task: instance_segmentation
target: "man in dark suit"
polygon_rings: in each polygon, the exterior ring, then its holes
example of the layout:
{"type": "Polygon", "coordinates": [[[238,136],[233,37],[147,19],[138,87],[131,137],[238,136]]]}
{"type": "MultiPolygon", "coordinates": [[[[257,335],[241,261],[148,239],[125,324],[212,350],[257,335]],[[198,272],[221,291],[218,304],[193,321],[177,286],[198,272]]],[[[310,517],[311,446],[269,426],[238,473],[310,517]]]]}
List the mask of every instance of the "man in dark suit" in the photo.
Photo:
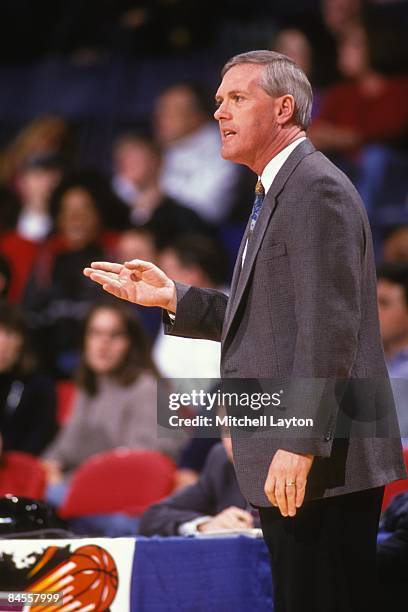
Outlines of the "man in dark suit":
{"type": "Polygon", "coordinates": [[[248,505],[239,488],[232,462],[231,438],[224,438],[223,443],[218,443],[211,449],[203,469],[197,482],[177,492],[160,502],[150,507],[141,518],[138,530],[139,534],[147,536],[156,535],[168,536],[173,535],[192,535],[198,532],[206,533],[224,530],[242,531],[254,527],[254,516],[248,509],[248,505]]]}
{"type": "Polygon", "coordinates": [[[270,551],[276,612],[361,612],[370,608],[371,581],[375,574],[375,544],[384,483],[406,476],[394,407],[387,404],[387,376],[379,331],[374,264],[370,230],[362,202],[348,179],[304,137],[310,121],[312,94],[310,84],[301,70],[287,57],[268,51],[256,51],[236,56],[225,65],[216,98],[222,157],[249,166],[259,177],[254,205],[238,254],[229,298],[220,292],[175,284],[151,263],[135,261],[123,265],[96,263],[84,272],[115,296],[147,305],[159,305],[174,315],[167,315],[167,333],[222,341],[221,372],[222,378],[290,380],[290,409],[298,416],[313,416],[315,425],[309,435],[239,435],[232,430],[235,467],[242,492],[251,504],[259,507],[263,532],[270,551]],[[357,433],[363,420],[370,426],[362,436],[357,433]],[[361,379],[361,385],[348,386],[344,381],[361,379]]]}

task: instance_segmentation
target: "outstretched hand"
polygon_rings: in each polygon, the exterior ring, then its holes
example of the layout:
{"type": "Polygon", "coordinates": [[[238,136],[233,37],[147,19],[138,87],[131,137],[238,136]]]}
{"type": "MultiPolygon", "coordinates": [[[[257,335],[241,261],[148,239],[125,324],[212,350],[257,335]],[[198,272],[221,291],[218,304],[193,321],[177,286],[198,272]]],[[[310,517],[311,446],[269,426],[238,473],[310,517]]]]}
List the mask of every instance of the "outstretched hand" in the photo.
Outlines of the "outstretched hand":
{"type": "Polygon", "coordinates": [[[151,262],[136,259],[122,264],[106,262],[92,262],[90,267],[84,268],[84,275],[102,286],[105,291],[121,299],[145,306],[158,306],[175,313],[177,303],[175,286],[173,281],[159,268],[151,262]]]}

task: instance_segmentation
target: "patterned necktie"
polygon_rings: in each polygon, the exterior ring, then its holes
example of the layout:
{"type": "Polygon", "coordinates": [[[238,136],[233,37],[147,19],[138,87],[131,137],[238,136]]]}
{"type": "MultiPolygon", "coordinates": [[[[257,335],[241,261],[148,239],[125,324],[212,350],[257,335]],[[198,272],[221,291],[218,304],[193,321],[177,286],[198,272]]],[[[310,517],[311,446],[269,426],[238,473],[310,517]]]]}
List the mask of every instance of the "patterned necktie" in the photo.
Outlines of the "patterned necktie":
{"type": "Polygon", "coordinates": [[[254,228],[259,215],[261,210],[265,195],[265,191],[260,179],[258,179],[255,189],[255,197],[251,215],[251,218],[249,232],[249,236],[250,236],[254,228]]]}

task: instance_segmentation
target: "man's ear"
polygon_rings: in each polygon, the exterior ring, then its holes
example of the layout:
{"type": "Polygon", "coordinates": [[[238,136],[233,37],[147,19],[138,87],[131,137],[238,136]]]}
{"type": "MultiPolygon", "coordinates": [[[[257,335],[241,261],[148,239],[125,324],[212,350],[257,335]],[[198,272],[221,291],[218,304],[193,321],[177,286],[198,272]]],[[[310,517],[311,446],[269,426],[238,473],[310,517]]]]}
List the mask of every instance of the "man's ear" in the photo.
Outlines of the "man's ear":
{"type": "Polygon", "coordinates": [[[293,96],[289,94],[285,94],[278,99],[279,104],[277,121],[282,125],[284,125],[292,119],[295,111],[295,104],[293,96]]]}

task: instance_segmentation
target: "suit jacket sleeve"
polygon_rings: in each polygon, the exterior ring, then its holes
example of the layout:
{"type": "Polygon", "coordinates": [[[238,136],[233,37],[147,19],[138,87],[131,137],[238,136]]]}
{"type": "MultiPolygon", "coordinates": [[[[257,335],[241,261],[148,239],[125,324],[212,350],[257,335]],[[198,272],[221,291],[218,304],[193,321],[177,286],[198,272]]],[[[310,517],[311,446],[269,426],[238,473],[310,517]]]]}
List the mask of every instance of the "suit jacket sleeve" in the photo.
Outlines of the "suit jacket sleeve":
{"type": "Polygon", "coordinates": [[[209,289],[203,289],[190,286],[175,282],[177,295],[177,311],[174,323],[170,322],[168,315],[164,312],[164,333],[178,336],[219,341],[221,340],[221,334],[228,298],[225,294],[220,291],[209,289]]]}

